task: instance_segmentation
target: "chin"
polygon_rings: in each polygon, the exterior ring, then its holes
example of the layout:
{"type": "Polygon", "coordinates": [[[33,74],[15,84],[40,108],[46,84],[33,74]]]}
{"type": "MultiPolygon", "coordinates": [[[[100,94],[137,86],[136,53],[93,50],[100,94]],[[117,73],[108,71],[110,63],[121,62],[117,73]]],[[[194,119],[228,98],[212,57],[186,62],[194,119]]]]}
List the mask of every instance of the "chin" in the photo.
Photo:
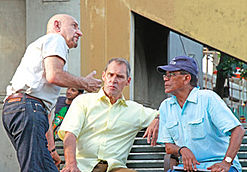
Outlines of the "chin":
{"type": "Polygon", "coordinates": [[[170,93],[170,91],[168,90],[164,90],[165,93],[170,93]]]}
{"type": "Polygon", "coordinates": [[[74,44],[74,48],[75,48],[79,45],[77,44],[78,43],[74,44]]]}

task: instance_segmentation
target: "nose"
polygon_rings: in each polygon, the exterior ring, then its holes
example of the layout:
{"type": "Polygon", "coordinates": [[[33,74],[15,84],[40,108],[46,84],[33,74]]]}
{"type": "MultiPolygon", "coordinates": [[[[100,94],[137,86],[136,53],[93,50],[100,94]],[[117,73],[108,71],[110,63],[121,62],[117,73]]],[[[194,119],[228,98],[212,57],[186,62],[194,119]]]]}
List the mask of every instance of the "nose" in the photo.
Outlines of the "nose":
{"type": "Polygon", "coordinates": [[[165,75],[163,75],[163,80],[165,81],[170,80],[168,79],[170,78],[165,75]]]}
{"type": "Polygon", "coordinates": [[[78,28],[77,33],[79,36],[80,38],[82,35],[82,33],[78,28]]]}
{"type": "Polygon", "coordinates": [[[117,81],[117,76],[113,76],[112,78],[111,76],[111,82],[116,83],[117,81]]]}

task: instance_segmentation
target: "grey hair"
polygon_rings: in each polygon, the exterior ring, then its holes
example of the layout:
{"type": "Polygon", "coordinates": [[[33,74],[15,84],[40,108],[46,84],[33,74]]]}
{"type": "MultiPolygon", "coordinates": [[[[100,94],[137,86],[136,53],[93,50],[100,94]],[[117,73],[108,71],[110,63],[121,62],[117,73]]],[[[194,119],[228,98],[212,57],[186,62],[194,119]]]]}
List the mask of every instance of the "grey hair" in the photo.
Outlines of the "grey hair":
{"type": "Polygon", "coordinates": [[[126,71],[127,78],[129,78],[131,70],[129,62],[125,59],[123,58],[113,58],[109,60],[106,66],[104,71],[106,71],[108,68],[109,64],[115,61],[116,62],[120,64],[125,64],[127,70],[126,71]]]}
{"type": "Polygon", "coordinates": [[[183,70],[181,70],[180,73],[183,74],[190,74],[191,76],[190,85],[193,87],[197,87],[198,83],[198,79],[197,76],[187,71],[183,70]]]}
{"type": "Polygon", "coordinates": [[[191,86],[196,87],[198,86],[198,80],[197,76],[194,75],[190,73],[191,77],[190,84],[191,86]]]}

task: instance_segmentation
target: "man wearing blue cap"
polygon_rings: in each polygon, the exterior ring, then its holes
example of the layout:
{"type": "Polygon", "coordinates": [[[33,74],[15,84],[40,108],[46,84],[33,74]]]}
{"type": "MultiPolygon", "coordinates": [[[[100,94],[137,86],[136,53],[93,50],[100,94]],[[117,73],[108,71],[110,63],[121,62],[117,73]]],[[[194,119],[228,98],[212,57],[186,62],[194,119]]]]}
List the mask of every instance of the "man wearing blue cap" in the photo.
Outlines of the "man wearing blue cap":
{"type": "Polygon", "coordinates": [[[245,132],[239,121],[235,117],[231,111],[219,96],[211,90],[200,90],[197,86],[197,80],[198,68],[196,63],[193,58],[185,56],[180,56],[174,58],[168,65],[162,66],[158,66],[157,70],[163,74],[165,93],[169,93],[173,95],[162,102],[159,109],[160,113],[160,118],[158,142],[161,143],[165,143],[166,153],[178,156],[182,156],[183,164],[180,164],[185,171],[196,171],[199,169],[207,169],[213,171],[241,171],[241,166],[236,155],[239,149],[245,132]]]}

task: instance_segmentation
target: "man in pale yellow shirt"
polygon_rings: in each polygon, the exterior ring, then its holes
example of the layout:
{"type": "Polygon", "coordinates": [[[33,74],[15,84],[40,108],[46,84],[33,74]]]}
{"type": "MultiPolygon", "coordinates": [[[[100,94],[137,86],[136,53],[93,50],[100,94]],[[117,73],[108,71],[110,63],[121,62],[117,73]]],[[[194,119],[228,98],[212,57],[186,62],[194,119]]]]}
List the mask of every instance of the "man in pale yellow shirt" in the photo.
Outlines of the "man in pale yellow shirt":
{"type": "Polygon", "coordinates": [[[80,95],[74,99],[59,130],[58,135],[64,141],[65,166],[62,172],[113,172],[135,172],[135,170],[129,169],[126,166],[127,158],[136,135],[141,129],[148,127],[144,136],[148,136],[148,142],[150,142],[150,137],[153,136],[151,145],[155,145],[156,143],[158,124],[158,112],[155,110],[142,106],[142,105],[130,100],[125,100],[122,94],[124,87],[129,85],[131,80],[130,76],[130,66],[127,60],[120,58],[114,58],[109,61],[106,67],[105,71],[103,71],[102,78],[104,82],[103,88],[97,93],[91,93],[80,95]]]}

